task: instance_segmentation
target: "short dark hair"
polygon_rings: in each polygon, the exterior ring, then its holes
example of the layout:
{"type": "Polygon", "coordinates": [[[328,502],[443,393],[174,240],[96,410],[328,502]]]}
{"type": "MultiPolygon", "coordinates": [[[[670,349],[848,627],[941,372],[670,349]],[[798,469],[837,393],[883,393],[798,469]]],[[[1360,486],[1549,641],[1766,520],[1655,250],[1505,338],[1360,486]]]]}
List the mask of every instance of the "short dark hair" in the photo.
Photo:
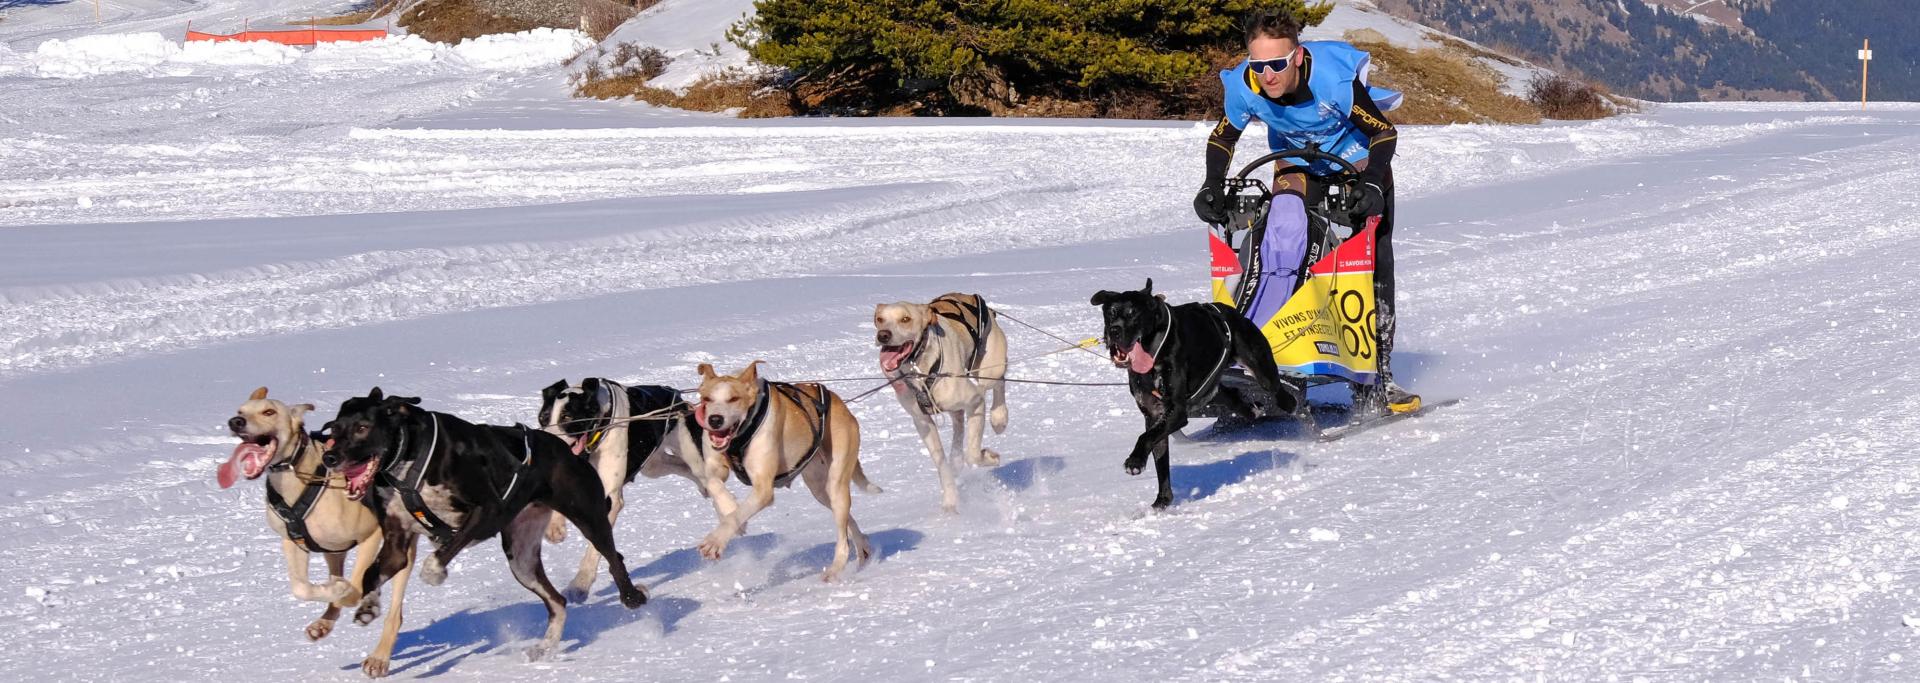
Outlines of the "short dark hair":
{"type": "Polygon", "coordinates": [[[1246,42],[1250,43],[1257,38],[1280,38],[1298,42],[1303,23],[1292,12],[1285,10],[1259,10],[1248,15],[1244,22],[1246,42]]]}

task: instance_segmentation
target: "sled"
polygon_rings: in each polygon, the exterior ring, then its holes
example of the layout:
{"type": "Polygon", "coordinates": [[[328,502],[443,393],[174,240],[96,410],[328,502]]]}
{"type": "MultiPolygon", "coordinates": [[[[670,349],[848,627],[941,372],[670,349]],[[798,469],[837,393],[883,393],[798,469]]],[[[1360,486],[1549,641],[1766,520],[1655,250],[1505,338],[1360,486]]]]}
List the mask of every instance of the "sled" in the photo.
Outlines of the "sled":
{"type": "MultiPolygon", "coordinates": [[[[1357,168],[1344,159],[1311,146],[1274,152],[1252,161],[1225,183],[1230,204],[1226,223],[1209,225],[1213,300],[1244,312],[1264,274],[1290,271],[1258,263],[1258,247],[1264,231],[1272,192],[1263,180],[1248,177],[1261,167],[1283,160],[1302,168],[1329,168],[1332,172],[1314,176],[1307,203],[1308,225],[1306,257],[1299,267],[1306,273],[1300,285],[1279,311],[1266,320],[1253,320],[1270,344],[1282,381],[1300,389],[1331,384],[1345,384],[1353,389],[1357,405],[1365,388],[1379,384],[1377,351],[1379,347],[1374,299],[1375,230],[1380,217],[1374,215],[1358,225],[1349,212],[1360,176],[1357,168]]],[[[1235,393],[1261,416],[1284,416],[1274,396],[1263,389],[1237,365],[1222,373],[1219,391],[1235,393]]],[[[1192,413],[1196,417],[1222,417],[1237,414],[1218,396],[1192,413]]],[[[1353,422],[1368,419],[1384,409],[1377,405],[1358,405],[1348,415],[1353,422]]]]}

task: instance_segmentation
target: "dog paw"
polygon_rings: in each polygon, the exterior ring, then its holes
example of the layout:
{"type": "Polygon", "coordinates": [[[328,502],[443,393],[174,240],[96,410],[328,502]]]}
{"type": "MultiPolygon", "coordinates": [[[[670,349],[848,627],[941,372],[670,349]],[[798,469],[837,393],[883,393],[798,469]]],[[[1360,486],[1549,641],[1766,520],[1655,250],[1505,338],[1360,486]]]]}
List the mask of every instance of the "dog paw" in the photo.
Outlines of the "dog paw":
{"type": "Polygon", "coordinates": [[[1127,474],[1136,476],[1142,473],[1146,465],[1146,458],[1143,456],[1131,456],[1124,462],[1124,467],[1127,474]]]}
{"type": "Polygon", "coordinates": [[[552,646],[543,643],[543,644],[532,646],[523,651],[528,662],[536,662],[540,661],[549,655],[552,650],[552,646]]]}
{"type": "Polygon", "coordinates": [[[363,661],[362,671],[368,678],[381,678],[388,675],[390,663],[388,659],[383,657],[369,657],[363,661]]]}
{"type": "Polygon", "coordinates": [[[822,573],[822,581],[825,583],[832,583],[838,580],[840,572],[836,569],[828,569],[822,573]]]}
{"type": "Polygon", "coordinates": [[[590,593],[590,586],[571,585],[562,590],[561,594],[566,603],[572,605],[584,604],[588,598],[590,593]]]}
{"type": "Polygon", "coordinates": [[[318,619],[305,627],[305,635],[311,641],[318,641],[324,638],[330,634],[334,628],[335,622],[329,619],[318,619]]]}
{"type": "Polygon", "coordinates": [[[621,601],[624,607],[631,609],[636,609],[646,604],[648,600],[648,595],[644,588],[635,586],[631,591],[621,591],[621,601]]]}
{"type": "Polygon", "coordinates": [[[957,501],[943,501],[941,507],[943,513],[947,515],[956,515],[959,513],[957,501]]]}
{"type": "Polygon", "coordinates": [[[446,578],[447,574],[446,568],[437,557],[429,556],[422,564],[420,577],[427,585],[438,586],[442,584],[446,578]]]}
{"type": "Polygon", "coordinates": [[[1168,508],[1171,504],[1172,500],[1170,495],[1161,495],[1155,499],[1152,505],[1152,509],[1156,511],[1162,511],[1168,508]]]}
{"type": "Polygon", "coordinates": [[[983,466],[996,466],[1000,464],[1002,460],[1000,455],[995,450],[983,448],[975,462],[976,465],[983,466]]]}
{"type": "Polygon", "coordinates": [[[566,522],[563,516],[556,514],[552,516],[545,533],[546,541],[553,544],[557,544],[563,542],[566,537],[566,522]]]}
{"type": "Polygon", "coordinates": [[[353,619],[354,623],[360,626],[364,626],[369,625],[378,619],[380,614],[380,607],[377,601],[368,600],[362,602],[353,615],[353,619]]]}
{"type": "Polygon", "coordinates": [[[728,543],[728,539],[715,535],[710,535],[699,544],[698,549],[702,557],[709,560],[717,560],[721,558],[728,543]]]}

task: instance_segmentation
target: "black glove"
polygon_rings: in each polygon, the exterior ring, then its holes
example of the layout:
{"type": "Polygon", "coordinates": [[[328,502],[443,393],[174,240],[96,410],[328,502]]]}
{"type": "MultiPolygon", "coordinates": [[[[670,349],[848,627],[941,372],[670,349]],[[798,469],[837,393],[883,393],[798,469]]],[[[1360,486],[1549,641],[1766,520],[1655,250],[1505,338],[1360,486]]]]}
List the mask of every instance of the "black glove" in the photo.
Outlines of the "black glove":
{"type": "Polygon", "coordinates": [[[1353,195],[1349,203],[1351,214],[1358,216],[1371,216],[1383,214],[1385,208],[1385,192],[1375,181],[1367,180],[1352,186],[1353,195]]]}
{"type": "Polygon", "coordinates": [[[1227,221],[1228,199],[1222,184],[1209,182],[1195,196],[1193,205],[1196,215],[1203,221],[1210,224],[1222,224],[1227,221]]]}

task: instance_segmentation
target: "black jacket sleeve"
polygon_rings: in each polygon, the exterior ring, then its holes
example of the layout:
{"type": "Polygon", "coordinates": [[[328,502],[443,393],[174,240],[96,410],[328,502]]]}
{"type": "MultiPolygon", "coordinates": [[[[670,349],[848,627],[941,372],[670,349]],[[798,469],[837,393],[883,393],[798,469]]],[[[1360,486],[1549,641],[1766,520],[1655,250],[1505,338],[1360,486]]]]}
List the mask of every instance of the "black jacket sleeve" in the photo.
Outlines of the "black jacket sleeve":
{"type": "Polygon", "coordinates": [[[1235,147],[1243,132],[1223,116],[1210,135],[1206,153],[1206,184],[1210,186],[1223,184],[1227,175],[1235,147]]]}
{"type": "Polygon", "coordinates": [[[1387,176],[1397,143],[1397,130],[1378,108],[1364,84],[1356,78],[1353,82],[1354,96],[1348,120],[1369,138],[1369,160],[1367,169],[1362,173],[1363,177],[1378,182],[1383,181],[1387,176]]]}

